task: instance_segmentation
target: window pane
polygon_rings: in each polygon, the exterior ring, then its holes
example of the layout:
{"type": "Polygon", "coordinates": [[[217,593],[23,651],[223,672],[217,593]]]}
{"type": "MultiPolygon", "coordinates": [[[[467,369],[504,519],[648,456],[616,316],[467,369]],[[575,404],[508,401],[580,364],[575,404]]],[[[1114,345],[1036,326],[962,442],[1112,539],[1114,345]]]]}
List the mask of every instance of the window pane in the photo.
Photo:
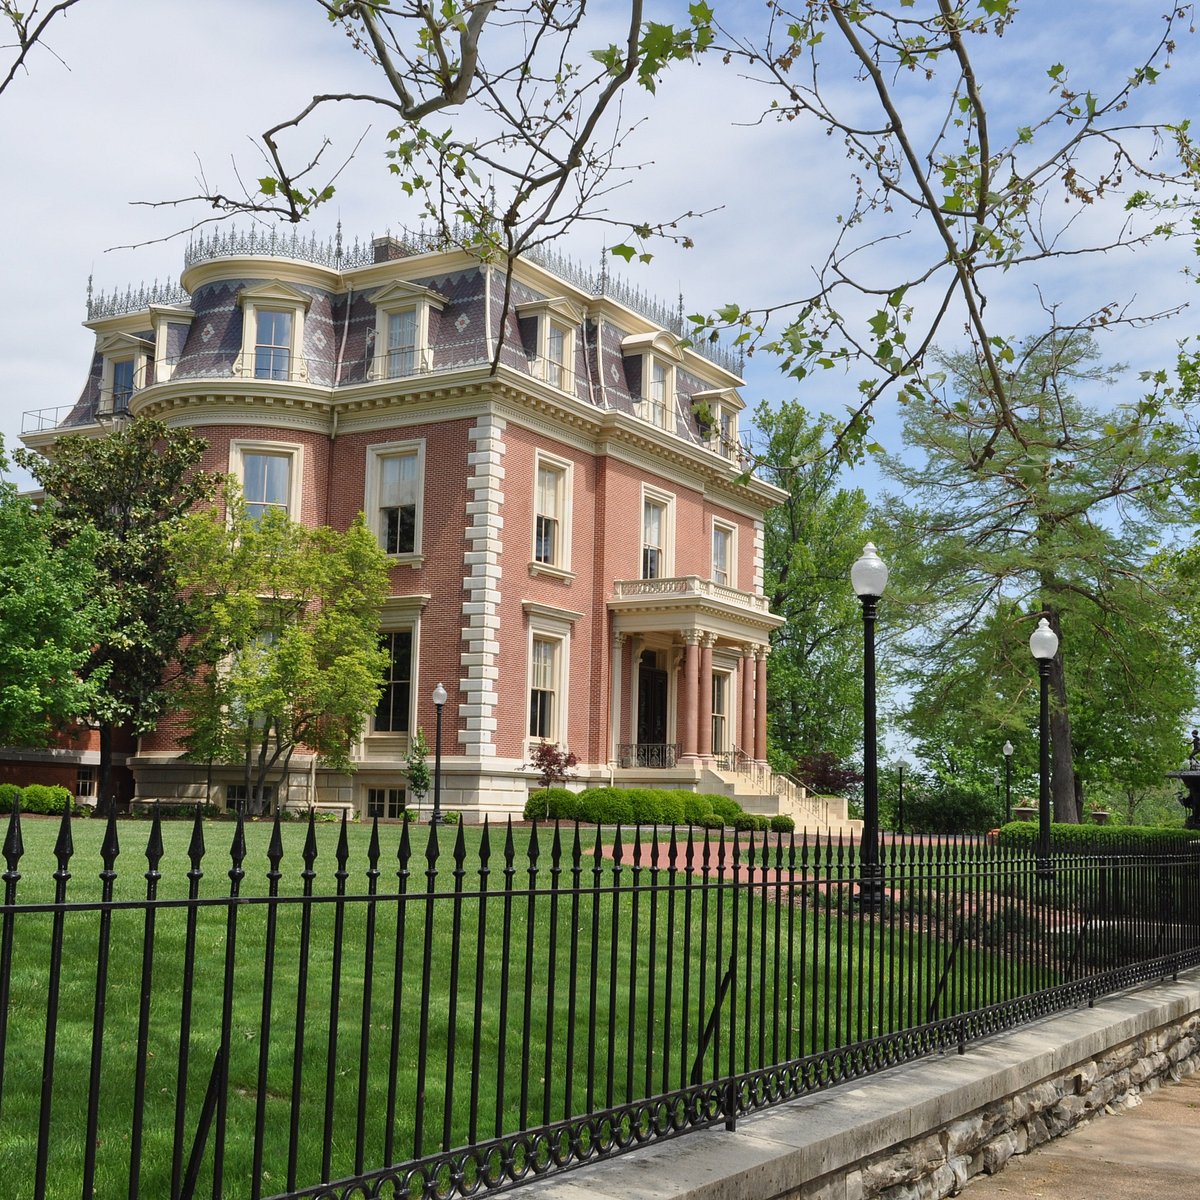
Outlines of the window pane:
{"type": "Polygon", "coordinates": [[[416,370],[417,330],[417,314],[415,308],[388,315],[388,358],[387,371],[389,378],[413,374],[416,370]]]}
{"type": "Polygon", "coordinates": [[[548,331],[547,340],[547,355],[548,363],[547,380],[553,385],[560,388],[563,384],[565,359],[565,332],[562,327],[551,324],[548,331]]]}
{"type": "Polygon", "coordinates": [[[730,530],[714,525],[713,534],[713,579],[720,584],[729,584],[729,564],[730,530]]]}
{"type": "Polygon", "coordinates": [[[134,364],[132,360],[124,360],[113,364],[113,398],[114,408],[119,409],[127,408],[132,394],[134,383],[134,364]]]}
{"type": "Polygon", "coordinates": [[[531,672],[529,736],[549,739],[554,736],[554,700],[556,685],[557,642],[535,638],[531,653],[531,672]]]}
{"type": "Polygon", "coordinates": [[[412,452],[381,457],[379,461],[379,535],[382,546],[388,554],[415,553],[415,534],[419,479],[419,464],[417,454],[412,452]]]}
{"type": "Polygon", "coordinates": [[[388,653],[389,663],[384,679],[384,689],[377,706],[374,728],[376,732],[407,732],[409,728],[409,718],[411,679],[412,630],[386,632],[381,635],[381,646],[388,653]]]}
{"type": "Polygon", "coordinates": [[[289,455],[257,453],[246,453],[243,457],[243,490],[249,516],[254,520],[258,520],[272,507],[287,513],[288,507],[291,459],[289,455]]]}
{"type": "Polygon", "coordinates": [[[259,310],[256,315],[255,378],[287,380],[290,374],[292,314],[288,312],[259,310]]]}

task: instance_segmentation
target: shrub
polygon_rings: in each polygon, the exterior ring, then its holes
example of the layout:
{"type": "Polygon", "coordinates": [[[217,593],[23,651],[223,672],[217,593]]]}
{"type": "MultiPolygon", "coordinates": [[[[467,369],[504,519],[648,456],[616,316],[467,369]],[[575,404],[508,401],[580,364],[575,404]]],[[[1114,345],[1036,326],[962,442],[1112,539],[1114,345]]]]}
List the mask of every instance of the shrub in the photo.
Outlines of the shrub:
{"type": "Polygon", "coordinates": [[[14,804],[21,798],[21,788],[11,783],[2,783],[0,787],[0,813],[11,813],[14,804]]]}
{"type": "Polygon", "coordinates": [[[443,822],[448,825],[459,825],[461,821],[461,813],[455,810],[447,810],[442,815],[443,822]]]}
{"type": "Polygon", "coordinates": [[[541,788],[531,793],[524,809],[524,816],[527,820],[572,819],[576,817],[578,808],[578,798],[576,794],[564,788],[541,788]]]}
{"type": "Polygon", "coordinates": [[[709,797],[701,794],[687,793],[683,805],[685,822],[692,825],[705,826],[707,821],[714,820],[718,827],[724,824],[714,811],[709,797]]]}
{"type": "Polygon", "coordinates": [[[600,787],[588,789],[578,795],[578,819],[589,823],[602,824],[631,824],[636,820],[630,789],[600,787]]]}
{"type": "MultiPolygon", "coordinates": [[[[1200,838],[1200,830],[1146,826],[1100,826],[1089,824],[1052,824],[1050,828],[1051,850],[1062,852],[1141,852],[1172,849],[1200,838]]],[[[1037,822],[1014,821],[1001,827],[998,837],[999,845],[1032,851],[1036,846],[1039,827],[1037,822]]]]}
{"type": "Polygon", "coordinates": [[[732,826],[743,811],[738,803],[727,796],[716,794],[706,794],[705,798],[709,801],[713,811],[722,818],[724,824],[732,826]]]}
{"type": "Polygon", "coordinates": [[[751,832],[767,831],[770,824],[769,818],[763,815],[742,812],[733,820],[733,828],[738,831],[751,832]]]}
{"type": "Polygon", "coordinates": [[[30,784],[21,791],[21,807],[24,812],[49,815],[60,815],[66,810],[73,810],[74,798],[68,789],[60,785],[50,786],[38,784],[30,784]]]}
{"type": "Polygon", "coordinates": [[[780,833],[789,833],[795,831],[795,820],[791,816],[784,814],[777,814],[769,819],[770,828],[773,832],[780,833]]]}
{"type": "Polygon", "coordinates": [[[991,787],[946,780],[936,780],[923,790],[913,789],[911,797],[906,789],[906,826],[911,832],[926,833],[983,833],[997,825],[998,817],[995,794],[991,787]]]}

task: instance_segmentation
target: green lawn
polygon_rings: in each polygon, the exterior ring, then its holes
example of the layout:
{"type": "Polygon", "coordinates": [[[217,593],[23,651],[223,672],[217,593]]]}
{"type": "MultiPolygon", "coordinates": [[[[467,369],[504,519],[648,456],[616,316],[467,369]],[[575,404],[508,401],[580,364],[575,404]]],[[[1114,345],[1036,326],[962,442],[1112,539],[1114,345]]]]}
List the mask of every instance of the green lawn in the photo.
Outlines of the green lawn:
{"type": "MultiPolygon", "coordinates": [[[[327,1135],[332,1179],[367,1169],[422,1156],[447,1146],[453,1147],[687,1084],[722,975],[735,974],[704,1057],[702,1078],[738,1073],[923,1022],[951,948],[952,912],[905,922],[859,920],[831,863],[821,885],[719,884],[644,866],[633,876],[628,835],[623,838],[622,892],[614,894],[611,859],[595,856],[595,833],[583,830],[578,893],[546,891],[573,884],[571,846],[553,863],[549,831],[541,829],[538,872],[530,884],[527,827],[515,829],[511,863],[506,860],[503,830],[492,830],[485,888],[481,890],[479,827],[464,830],[457,902],[454,828],[443,829],[433,893],[427,887],[426,827],[415,827],[405,899],[397,897],[400,826],[382,826],[377,905],[365,905],[370,827],[348,827],[347,901],[334,903],[338,825],[318,825],[314,902],[299,903],[305,824],[284,824],[279,903],[159,907],[155,912],[147,1053],[138,1055],[148,822],[121,822],[116,900],[135,903],[111,911],[96,1164],[96,1196],[128,1193],[136,1073],[146,1071],[140,1194],[163,1198],[170,1192],[182,1009],[191,1001],[183,1129],[189,1150],[221,1038],[227,937],[236,937],[230,1009],[230,1051],[223,1196],[247,1196],[258,1140],[264,1196],[287,1190],[291,1157],[298,1186],[320,1182],[327,1135]],[[190,992],[183,986],[190,913],[194,915],[195,973],[190,992]],[[265,995],[270,988],[266,1060],[260,1064],[265,995]],[[417,1076],[422,1044],[428,1049],[424,1079],[417,1076]]],[[[45,1044],[52,912],[13,913],[14,946],[0,1117],[0,1168],[11,1200],[32,1198],[45,1044]]],[[[47,1196],[78,1197],[84,1161],[101,915],[81,908],[63,914],[62,982],[54,1060],[47,1196]]],[[[967,943],[956,951],[937,1015],[1017,994],[1039,981],[1015,969],[1003,942],[986,951],[967,943]]],[[[52,900],[56,822],[25,818],[19,905],[52,900]]],[[[100,898],[102,821],[76,821],[68,902],[100,898]]],[[[208,822],[200,897],[227,897],[234,824],[208,822]]],[[[165,823],[159,899],[186,897],[190,822],[165,823]]],[[[269,822],[247,823],[244,897],[267,896],[269,822]]],[[[210,1134],[198,1195],[212,1195],[212,1153],[220,1122],[210,1134]]],[[[922,894],[939,895],[935,880],[921,880],[922,894]]]]}

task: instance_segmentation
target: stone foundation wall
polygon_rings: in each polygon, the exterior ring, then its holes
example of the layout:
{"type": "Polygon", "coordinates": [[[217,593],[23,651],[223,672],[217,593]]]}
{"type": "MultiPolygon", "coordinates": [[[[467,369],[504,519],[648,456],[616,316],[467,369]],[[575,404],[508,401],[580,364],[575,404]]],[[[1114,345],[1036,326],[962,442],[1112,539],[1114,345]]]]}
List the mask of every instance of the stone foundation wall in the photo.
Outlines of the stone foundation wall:
{"type": "Polygon", "coordinates": [[[1166,1080],[1175,1081],[1200,1069],[1200,1015],[1192,1015],[1183,1022],[1148,1032],[1014,1094],[991,1103],[926,1134],[786,1194],[790,1200],[934,1200],[958,1194],[974,1176],[999,1172],[1013,1155],[1023,1154],[1047,1141],[1063,1135],[1100,1114],[1141,1104],[1141,1096],[1157,1089],[1166,1080]]]}

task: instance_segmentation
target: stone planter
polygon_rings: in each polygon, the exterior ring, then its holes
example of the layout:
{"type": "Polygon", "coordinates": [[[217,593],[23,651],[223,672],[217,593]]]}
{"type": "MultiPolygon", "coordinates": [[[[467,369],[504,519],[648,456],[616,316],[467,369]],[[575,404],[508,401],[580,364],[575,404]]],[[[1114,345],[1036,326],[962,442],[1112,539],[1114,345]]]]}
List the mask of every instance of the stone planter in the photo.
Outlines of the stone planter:
{"type": "Polygon", "coordinates": [[[1038,812],[1034,806],[1028,805],[1018,805],[1013,808],[1012,813],[1013,819],[1017,821],[1032,821],[1037,820],[1038,812]]]}
{"type": "Polygon", "coordinates": [[[1097,825],[1105,825],[1109,822],[1111,814],[1107,811],[1103,810],[1093,810],[1088,815],[1091,822],[1097,825]]]}

